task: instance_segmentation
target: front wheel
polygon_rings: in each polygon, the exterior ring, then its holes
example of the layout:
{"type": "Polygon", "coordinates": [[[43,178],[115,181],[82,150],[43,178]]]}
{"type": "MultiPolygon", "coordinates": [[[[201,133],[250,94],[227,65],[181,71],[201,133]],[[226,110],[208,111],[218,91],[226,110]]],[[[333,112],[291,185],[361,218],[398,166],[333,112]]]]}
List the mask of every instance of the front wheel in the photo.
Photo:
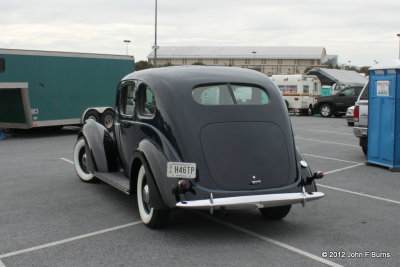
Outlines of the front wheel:
{"type": "Polygon", "coordinates": [[[83,137],[80,137],[77,142],[74,149],[73,155],[73,159],[76,172],[82,181],[87,182],[94,182],[97,180],[96,179],[93,174],[88,171],[87,164],[87,157],[85,147],[85,141],[83,137]]]}
{"type": "Polygon", "coordinates": [[[327,104],[323,104],[322,106],[321,104],[320,111],[320,115],[323,117],[331,117],[333,113],[333,110],[331,105],[327,104]]]}
{"type": "Polygon", "coordinates": [[[259,211],[264,218],[271,220],[280,220],[287,216],[291,208],[291,205],[285,205],[287,206],[269,207],[263,208],[259,208],[259,211]]]}
{"type": "Polygon", "coordinates": [[[164,226],[168,223],[169,211],[162,209],[156,209],[151,206],[151,198],[150,200],[151,195],[150,193],[151,189],[148,180],[152,178],[151,174],[146,172],[145,166],[144,168],[143,164],[140,168],[137,179],[137,202],[140,216],[143,223],[150,228],[159,228],[164,226]]]}

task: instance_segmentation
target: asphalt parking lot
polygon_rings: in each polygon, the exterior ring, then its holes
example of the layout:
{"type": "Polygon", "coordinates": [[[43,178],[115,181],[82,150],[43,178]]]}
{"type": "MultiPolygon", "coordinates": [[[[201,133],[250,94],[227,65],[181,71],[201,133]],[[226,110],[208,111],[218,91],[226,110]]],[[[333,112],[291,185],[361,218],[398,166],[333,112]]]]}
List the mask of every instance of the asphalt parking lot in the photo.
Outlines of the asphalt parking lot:
{"type": "Polygon", "coordinates": [[[172,214],[169,227],[158,230],[151,230],[141,224],[134,198],[126,195],[104,183],[86,184],[79,180],[71,163],[73,146],[76,139],[77,128],[67,128],[60,131],[38,131],[16,134],[0,142],[0,267],[8,266],[319,266],[323,265],[366,266],[400,266],[400,174],[391,172],[384,168],[364,165],[365,158],[352,131],[343,118],[291,117],[297,145],[313,169],[325,171],[326,175],[319,183],[319,190],[327,194],[319,201],[307,203],[306,208],[296,204],[284,221],[265,221],[256,210],[230,210],[225,214],[217,212],[211,217],[208,212],[176,211],[172,214]]]}

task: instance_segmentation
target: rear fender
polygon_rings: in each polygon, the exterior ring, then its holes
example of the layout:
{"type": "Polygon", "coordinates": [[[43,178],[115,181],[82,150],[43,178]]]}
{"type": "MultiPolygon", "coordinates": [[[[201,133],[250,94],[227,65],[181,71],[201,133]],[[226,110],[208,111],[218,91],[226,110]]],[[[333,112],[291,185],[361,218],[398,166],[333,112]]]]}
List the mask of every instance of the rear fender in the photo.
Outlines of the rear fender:
{"type": "Polygon", "coordinates": [[[163,151],[150,140],[145,139],[141,141],[130,165],[131,167],[130,174],[131,186],[130,188],[136,191],[136,182],[139,164],[138,161],[142,162],[145,166],[147,172],[151,172],[154,179],[153,181],[149,181],[149,183],[153,183],[154,186],[149,186],[155,190],[150,193],[150,199],[155,202],[150,204],[156,208],[175,207],[176,203],[175,195],[173,193],[174,187],[176,187],[178,180],[169,178],[166,177],[168,160],[163,151]]]}
{"type": "Polygon", "coordinates": [[[117,152],[115,142],[106,128],[102,125],[91,119],[88,119],[82,129],[82,135],[84,136],[85,140],[86,151],[88,151],[91,153],[87,153],[88,161],[88,168],[91,172],[95,171],[102,172],[110,172],[117,171],[118,167],[117,152]]]}
{"type": "MultiPolygon", "coordinates": [[[[302,184],[307,184],[306,179],[307,181],[307,177],[312,177],[313,175],[313,174],[308,164],[307,163],[307,167],[299,166],[300,169],[302,184]]],[[[305,186],[305,191],[308,192],[316,192],[317,190],[317,188],[314,180],[311,182],[312,183],[305,186]]],[[[297,155],[297,159],[300,166],[300,161],[306,161],[303,156],[300,152],[296,146],[297,155]]]]}

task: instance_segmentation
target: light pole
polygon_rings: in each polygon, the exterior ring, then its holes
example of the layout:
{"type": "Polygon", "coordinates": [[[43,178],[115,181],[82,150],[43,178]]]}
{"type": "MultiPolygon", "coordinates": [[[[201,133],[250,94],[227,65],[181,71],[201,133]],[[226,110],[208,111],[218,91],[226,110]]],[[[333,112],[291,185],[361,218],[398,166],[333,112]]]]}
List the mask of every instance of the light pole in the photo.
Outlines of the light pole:
{"type": "Polygon", "coordinates": [[[126,55],[128,55],[128,46],[130,42],[131,44],[131,41],[129,40],[125,40],[123,41],[126,45],[126,55]]]}
{"type": "Polygon", "coordinates": [[[256,51],[252,51],[254,63],[254,67],[256,65],[255,61],[256,51]]]}
{"type": "Polygon", "coordinates": [[[400,34],[397,34],[397,35],[399,38],[399,60],[400,58],[400,34]]]}
{"type": "Polygon", "coordinates": [[[158,50],[157,41],[157,0],[155,0],[155,39],[153,48],[154,50],[154,66],[157,67],[157,48],[158,50]]]}

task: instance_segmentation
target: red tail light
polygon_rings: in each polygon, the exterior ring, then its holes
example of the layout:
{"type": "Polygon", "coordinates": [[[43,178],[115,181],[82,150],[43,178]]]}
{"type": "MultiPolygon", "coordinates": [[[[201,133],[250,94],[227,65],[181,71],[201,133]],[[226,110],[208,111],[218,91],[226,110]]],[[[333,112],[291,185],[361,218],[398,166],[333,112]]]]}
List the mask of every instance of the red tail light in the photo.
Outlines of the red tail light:
{"type": "Polygon", "coordinates": [[[296,101],[298,101],[300,99],[296,97],[296,98],[293,99],[296,101]]]}
{"type": "Polygon", "coordinates": [[[354,118],[354,122],[359,122],[359,107],[357,104],[354,109],[354,113],[353,114],[354,118]]]}

